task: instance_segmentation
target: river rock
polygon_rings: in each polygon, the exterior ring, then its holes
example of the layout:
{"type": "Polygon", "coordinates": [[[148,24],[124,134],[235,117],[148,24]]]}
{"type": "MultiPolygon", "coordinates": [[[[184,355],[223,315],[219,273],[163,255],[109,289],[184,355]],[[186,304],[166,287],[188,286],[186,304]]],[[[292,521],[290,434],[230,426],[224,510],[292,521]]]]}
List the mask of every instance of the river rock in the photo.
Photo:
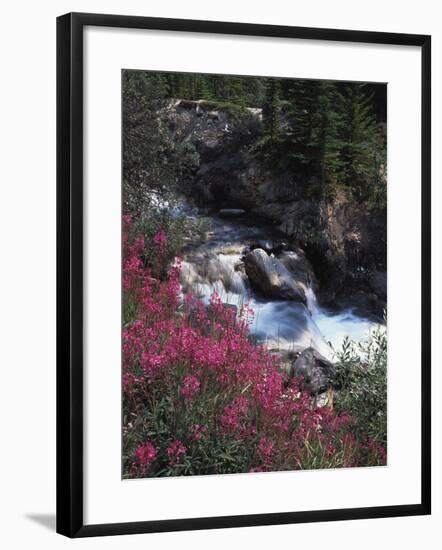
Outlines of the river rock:
{"type": "Polygon", "coordinates": [[[270,254],[273,250],[273,245],[272,241],[263,239],[260,239],[255,242],[253,242],[250,246],[250,250],[261,249],[262,249],[268,254],[270,254]]]}
{"type": "Polygon", "coordinates": [[[293,362],[290,374],[293,377],[298,377],[303,378],[305,388],[312,394],[316,395],[324,392],[330,387],[334,385],[336,374],[336,369],[333,363],[328,360],[312,347],[309,347],[302,352],[297,359],[293,362]]]}
{"type": "Polygon", "coordinates": [[[259,248],[265,250],[268,254],[272,253],[276,255],[280,254],[288,248],[288,244],[284,240],[278,239],[277,240],[271,239],[260,239],[255,242],[251,243],[249,248],[252,250],[259,248]]]}
{"type": "Polygon", "coordinates": [[[304,289],[301,284],[294,280],[290,273],[285,267],[277,258],[270,256],[262,249],[255,249],[244,256],[245,270],[251,284],[262,294],[266,297],[287,300],[291,300],[306,303],[306,298],[304,289]]]}
{"type": "Polygon", "coordinates": [[[228,209],[221,209],[218,213],[220,217],[227,218],[237,218],[242,216],[245,215],[246,211],[242,209],[236,208],[230,208],[228,209]]]}

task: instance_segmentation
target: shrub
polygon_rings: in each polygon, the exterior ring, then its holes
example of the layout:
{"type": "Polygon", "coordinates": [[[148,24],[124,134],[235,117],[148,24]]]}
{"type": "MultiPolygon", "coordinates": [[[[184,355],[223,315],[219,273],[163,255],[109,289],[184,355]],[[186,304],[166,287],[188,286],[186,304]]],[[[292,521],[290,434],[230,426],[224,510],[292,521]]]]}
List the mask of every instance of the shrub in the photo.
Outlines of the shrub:
{"type": "Polygon", "coordinates": [[[276,358],[263,346],[254,344],[249,337],[250,312],[245,305],[237,316],[232,309],[224,306],[217,294],[213,294],[208,309],[191,295],[181,297],[179,278],[180,265],[178,260],[170,266],[165,277],[159,275],[165,270],[164,255],[168,237],[165,232],[155,235],[149,248],[154,250],[157,264],[148,268],[143,259],[149,252],[143,237],[137,236],[130,216],[125,216],[123,242],[123,299],[125,311],[129,311],[123,330],[123,477],[162,476],[345,467],[385,464],[384,449],[356,428],[359,419],[345,411],[335,412],[328,408],[314,405],[309,395],[300,389],[299,381],[287,377],[276,358]]]}
{"type": "Polygon", "coordinates": [[[347,411],[351,414],[358,416],[357,430],[366,434],[373,440],[383,445],[387,444],[387,337],[385,328],[381,327],[373,331],[368,342],[357,344],[346,338],[341,349],[337,354],[338,363],[337,368],[338,376],[341,388],[338,404],[338,409],[347,411]]]}

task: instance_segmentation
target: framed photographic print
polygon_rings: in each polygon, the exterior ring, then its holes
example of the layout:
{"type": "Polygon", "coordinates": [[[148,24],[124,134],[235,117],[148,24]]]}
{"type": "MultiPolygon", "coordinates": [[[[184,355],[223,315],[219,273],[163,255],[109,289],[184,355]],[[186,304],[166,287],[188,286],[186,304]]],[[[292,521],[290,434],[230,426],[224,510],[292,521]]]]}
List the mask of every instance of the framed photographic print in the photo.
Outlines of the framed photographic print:
{"type": "Polygon", "coordinates": [[[430,514],[430,36],[74,13],[57,19],[57,532],[74,537],[430,514]]]}

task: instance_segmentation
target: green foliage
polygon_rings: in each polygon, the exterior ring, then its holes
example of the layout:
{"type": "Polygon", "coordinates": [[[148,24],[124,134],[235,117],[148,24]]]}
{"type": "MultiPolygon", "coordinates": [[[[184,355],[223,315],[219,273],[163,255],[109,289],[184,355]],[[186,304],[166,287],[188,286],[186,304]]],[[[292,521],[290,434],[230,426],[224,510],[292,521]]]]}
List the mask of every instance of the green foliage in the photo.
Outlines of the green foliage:
{"type": "Polygon", "coordinates": [[[123,97],[123,195],[125,208],[134,211],[142,208],[150,191],[161,195],[165,190],[170,176],[170,170],[165,170],[169,151],[167,135],[158,115],[165,106],[165,95],[166,89],[162,80],[157,74],[134,71],[124,71],[122,77],[123,97]]]}
{"type": "Polygon", "coordinates": [[[214,422],[215,415],[221,414],[226,402],[221,395],[213,397],[212,403],[204,395],[194,399],[190,407],[179,394],[178,376],[175,393],[170,387],[164,389],[164,396],[151,394],[152,402],[132,416],[134,421],[130,422],[130,407],[126,407],[123,425],[128,427],[124,429],[123,470],[129,473],[133,462],[133,449],[146,440],[154,440],[157,447],[166,449],[172,440],[176,439],[186,441],[188,452],[180,464],[171,465],[165,453],[158,455],[154,476],[224,474],[250,470],[256,453],[256,447],[258,440],[245,442],[241,440],[223,437],[219,433],[219,429],[214,422]],[[200,435],[199,439],[189,440],[189,429],[192,425],[197,426],[204,425],[205,429],[200,435]],[[212,410],[207,410],[208,405],[212,406],[212,410]]]}
{"type": "MultiPolygon", "coordinates": [[[[167,238],[167,243],[165,247],[163,261],[164,266],[169,265],[175,257],[179,256],[185,245],[190,240],[194,242],[199,240],[207,229],[205,221],[200,218],[192,217],[185,214],[179,214],[179,204],[175,211],[167,207],[149,210],[149,216],[141,216],[135,223],[135,229],[144,236],[145,242],[152,242],[155,235],[163,231],[167,238]]],[[[146,247],[145,254],[145,266],[152,268],[158,263],[158,255],[154,247],[146,247]]]]}
{"type": "Polygon", "coordinates": [[[386,188],[385,183],[386,150],[385,139],[380,130],[373,112],[373,99],[366,93],[364,84],[342,84],[329,81],[266,79],[266,93],[263,105],[263,133],[255,150],[262,159],[281,172],[293,173],[303,196],[315,196],[328,199],[333,198],[339,189],[344,190],[350,198],[359,202],[367,202],[370,207],[385,207],[386,188]]]}
{"type": "Polygon", "coordinates": [[[239,106],[246,107],[257,107],[261,106],[265,90],[265,83],[266,79],[227,75],[196,74],[194,73],[160,73],[165,80],[168,88],[168,96],[174,98],[181,99],[202,100],[214,100],[218,102],[225,102],[239,106]]]}
{"type": "Polygon", "coordinates": [[[146,214],[159,203],[170,200],[177,183],[186,179],[198,163],[198,155],[190,143],[176,141],[168,126],[166,108],[169,101],[166,97],[167,91],[167,82],[161,74],[141,71],[124,71],[122,76],[123,100],[122,110],[123,118],[123,201],[124,209],[137,215],[146,214]]]}
{"type": "Polygon", "coordinates": [[[263,133],[264,137],[261,143],[262,149],[268,160],[274,163],[274,159],[279,139],[281,120],[281,109],[280,88],[279,81],[275,79],[266,79],[265,99],[263,106],[263,133]]]}
{"type": "Polygon", "coordinates": [[[308,190],[312,193],[321,195],[330,194],[336,187],[338,179],[338,171],[341,165],[339,155],[340,148],[339,133],[339,116],[335,109],[337,93],[335,83],[324,81],[294,81],[287,85],[286,96],[288,101],[287,110],[287,116],[289,123],[284,138],[285,160],[288,168],[300,171],[304,176],[304,180],[308,190]]]}
{"type": "Polygon", "coordinates": [[[368,343],[355,344],[346,337],[341,350],[337,353],[338,367],[338,380],[341,386],[340,393],[336,409],[346,411],[353,415],[358,417],[357,429],[367,434],[374,440],[384,445],[387,441],[387,336],[386,331],[384,327],[374,330],[368,343]]]}
{"type": "Polygon", "coordinates": [[[340,131],[341,147],[340,155],[342,166],[340,173],[340,183],[358,200],[369,200],[383,188],[378,189],[380,164],[385,158],[385,148],[382,143],[373,113],[370,98],[363,93],[364,85],[347,85],[339,96],[338,107],[341,119],[340,131]]]}

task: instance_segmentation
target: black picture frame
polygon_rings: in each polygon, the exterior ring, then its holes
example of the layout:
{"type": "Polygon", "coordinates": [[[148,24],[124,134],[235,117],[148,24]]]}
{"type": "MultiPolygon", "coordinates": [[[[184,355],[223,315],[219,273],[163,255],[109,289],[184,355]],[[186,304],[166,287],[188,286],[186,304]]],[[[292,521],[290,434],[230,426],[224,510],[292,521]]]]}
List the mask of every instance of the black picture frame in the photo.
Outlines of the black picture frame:
{"type": "Polygon", "coordinates": [[[431,317],[430,198],[431,130],[430,126],[431,106],[431,36],[422,35],[265,25],[223,22],[77,13],[70,13],[57,18],[57,528],[57,532],[70,537],[79,537],[280,524],[405,516],[431,514],[431,386],[430,373],[431,317]],[[421,143],[422,166],[421,179],[422,203],[422,350],[421,363],[422,391],[421,430],[422,436],[421,459],[421,502],[402,505],[260,514],[87,525],[83,521],[83,50],[83,30],[85,26],[111,27],[238,35],[408,46],[421,47],[421,90],[422,94],[421,143]]]}

